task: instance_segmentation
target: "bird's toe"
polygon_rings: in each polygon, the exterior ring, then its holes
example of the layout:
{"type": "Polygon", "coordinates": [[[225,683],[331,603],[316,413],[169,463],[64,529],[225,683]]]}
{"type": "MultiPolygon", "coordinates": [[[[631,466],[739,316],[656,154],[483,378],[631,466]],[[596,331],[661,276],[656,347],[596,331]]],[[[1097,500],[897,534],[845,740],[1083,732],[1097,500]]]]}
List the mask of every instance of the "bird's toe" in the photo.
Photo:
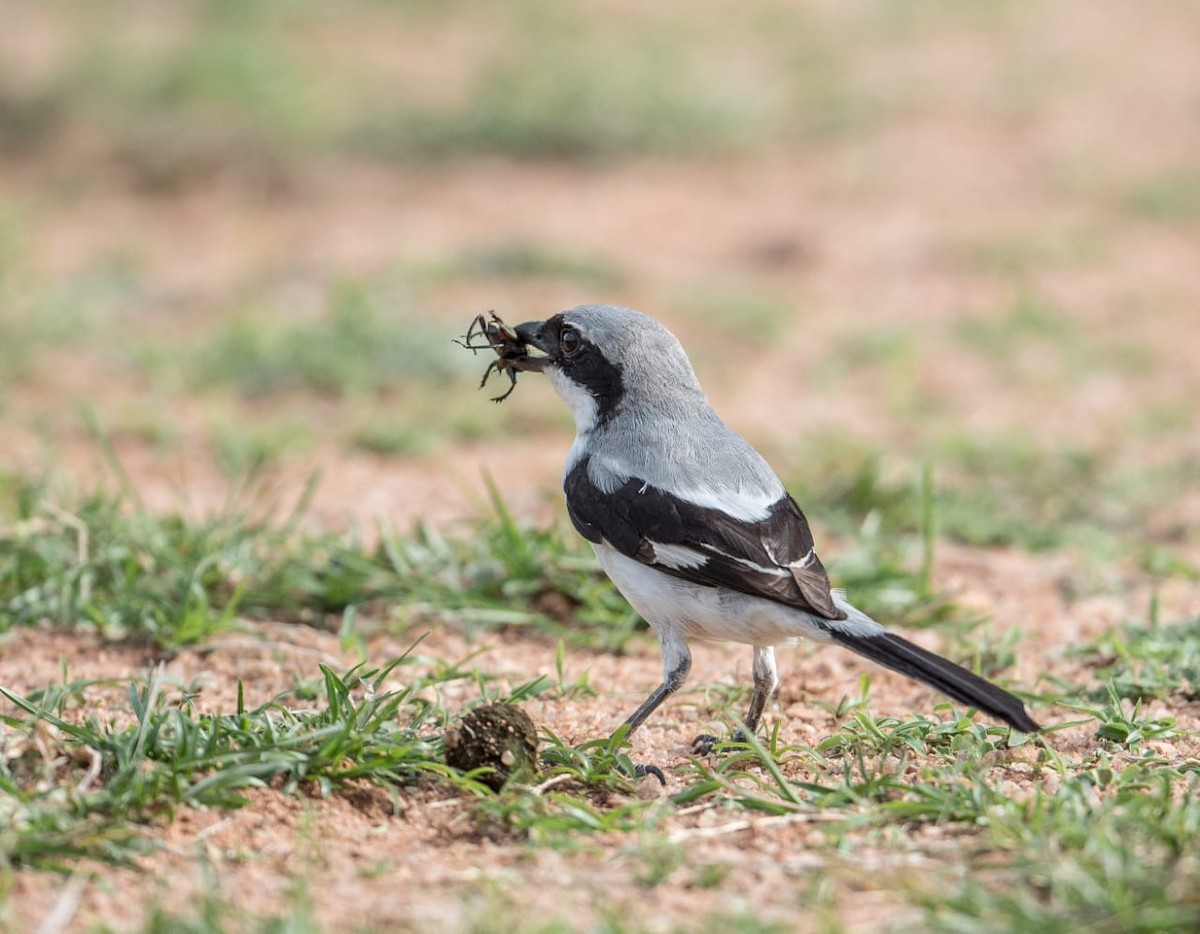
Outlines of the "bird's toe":
{"type": "Polygon", "coordinates": [[[719,745],[732,744],[743,744],[748,742],[747,734],[742,729],[736,729],[728,740],[723,740],[713,734],[705,733],[699,734],[693,739],[691,747],[693,755],[704,756],[711,754],[719,745]]]}
{"type": "Polygon", "coordinates": [[[634,764],[634,778],[639,779],[649,776],[655,777],[664,788],[666,785],[666,780],[665,775],[662,770],[658,766],[650,764],[634,764]]]}
{"type": "Polygon", "coordinates": [[[692,741],[691,748],[693,754],[699,756],[704,756],[709,755],[720,741],[715,735],[707,733],[703,733],[696,736],[692,741]]]}

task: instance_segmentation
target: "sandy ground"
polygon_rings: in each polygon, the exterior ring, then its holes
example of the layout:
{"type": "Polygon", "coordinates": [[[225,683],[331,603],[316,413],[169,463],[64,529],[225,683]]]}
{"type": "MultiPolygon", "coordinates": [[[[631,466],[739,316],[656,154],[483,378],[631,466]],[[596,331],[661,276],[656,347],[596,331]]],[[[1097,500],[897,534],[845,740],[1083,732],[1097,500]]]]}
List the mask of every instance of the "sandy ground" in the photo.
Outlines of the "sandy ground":
{"type": "MultiPolygon", "coordinates": [[[[258,282],[375,274],[398,261],[419,264],[505,240],[545,244],[612,264],[624,281],[603,295],[570,282],[460,282],[446,287],[423,313],[456,335],[474,310],[495,307],[513,321],[599,298],[670,313],[722,415],[766,450],[783,471],[803,461],[808,440],[827,432],[898,449],[906,462],[939,436],[1025,436],[1042,444],[1102,450],[1131,465],[1200,457],[1198,216],[1163,223],[1127,212],[1125,195],[1148,178],[1190,164],[1200,142],[1195,106],[1200,70],[1185,4],[1163,18],[1076,2],[1055,4],[1014,40],[1048,76],[1043,93],[1007,89],[1004,56],[953,30],[880,55],[870,80],[922,81],[928,105],[847,145],[778,148],[723,160],[642,160],[600,167],[479,160],[422,168],[310,165],[288,197],[267,198],[235,177],[155,197],[113,182],[58,197],[40,185],[46,165],[5,160],[0,192],[28,218],[37,275],[65,278],[107,257],[133,254],[150,288],[132,326],[177,336],[184,346],[220,296],[258,282]],[[1065,361],[1062,348],[1025,347],[1011,355],[968,354],[954,337],[956,321],[995,322],[1022,284],[1055,302],[1075,329],[1083,363],[1065,361]],[[792,309],[785,327],[759,344],[702,312],[706,296],[749,294],[792,309]],[[848,365],[844,352],[866,336],[913,345],[908,364],[848,365]],[[1015,252],[1027,259],[1019,276],[979,258],[1015,252]],[[1148,412],[1168,413],[1169,431],[1143,432],[1148,412]],[[1123,367],[1121,353],[1150,364],[1123,367]]],[[[587,928],[606,908],[658,931],[716,912],[747,912],[806,931],[833,915],[850,931],[905,926],[904,878],[954,878],[958,871],[937,828],[918,830],[905,846],[860,847],[851,866],[812,851],[821,818],[766,818],[704,806],[662,810],[645,833],[685,844],[692,861],[650,888],[625,836],[587,838],[568,851],[535,848],[477,825],[467,799],[429,784],[393,802],[376,788],[348,787],[327,800],[258,790],[240,811],[180,810],[151,831],[165,846],[139,866],[71,880],[23,871],[12,874],[1,921],[10,930],[138,929],[149,903],[180,909],[211,889],[255,914],[283,911],[300,887],[326,929],[495,930],[535,917],[587,928]],[[706,888],[703,868],[719,866],[724,882],[706,888]]],[[[147,505],[197,515],[225,504],[231,486],[210,455],[203,401],[165,395],[85,347],[52,354],[7,393],[0,415],[4,470],[88,486],[106,475],[100,449],[79,425],[74,404],[86,398],[107,417],[145,404],[166,412],[179,438],[167,451],[132,434],[113,438],[122,462],[147,505]]],[[[265,480],[281,498],[294,497],[315,468],[323,475],[310,522],[453,522],[480,512],[482,469],[493,473],[519,516],[552,516],[569,430],[456,446],[420,458],[382,458],[328,442],[273,467],[265,480]]],[[[1046,674],[1078,683],[1090,676],[1066,649],[1116,624],[1144,618],[1154,582],[1122,564],[1080,599],[1070,582],[1085,574],[1076,555],[969,549],[942,545],[934,578],[965,610],[986,613],[996,632],[1023,629],[1013,682],[1033,689],[1046,674]]],[[[172,684],[201,686],[201,708],[229,709],[240,678],[254,704],[312,674],[319,659],[348,664],[332,634],[279,624],[250,624],[245,631],[164,659],[172,684]]],[[[658,680],[657,649],[646,640],[624,657],[570,653],[567,679],[588,670],[595,698],[529,703],[533,718],[570,742],[607,733],[658,680]]],[[[11,632],[0,650],[0,683],[22,693],[56,680],[64,663],[75,678],[131,678],[159,661],[153,652],[47,628],[11,632]]],[[[781,654],[781,693],[770,714],[791,742],[814,744],[835,725],[822,707],[854,691],[865,666],[842,652],[799,649],[781,654]]],[[[639,758],[682,769],[689,737],[712,724],[705,686],[746,682],[750,653],[733,647],[698,647],[690,688],[637,736],[639,758]]],[[[471,646],[452,628],[432,632],[426,648],[449,659],[483,647],[478,665],[518,683],[554,670],[554,645],[514,633],[487,635],[471,646]]],[[[1200,483],[1148,522],[1172,528],[1181,554],[1200,555],[1200,483]]],[[[926,711],[937,701],[929,690],[873,671],[874,713],[926,711]]],[[[1159,590],[1164,620],[1200,615],[1196,583],[1173,579],[1159,590]]],[[[1019,795],[1037,774],[1021,749],[996,772],[1019,795]]],[[[413,633],[371,639],[370,661],[381,662],[403,651],[413,633]]],[[[1192,731],[1200,727],[1200,706],[1182,702],[1155,704],[1192,731]]],[[[548,388],[524,383],[506,407],[550,405],[548,388]]],[[[1093,742],[1084,728],[1055,734],[1056,748],[1082,755],[1093,742]]],[[[120,704],[112,690],[87,694],[97,712],[120,704]]],[[[1198,755],[1190,740],[1163,750],[1171,756],[1198,755]]],[[[1046,720],[1068,719],[1066,711],[1038,710],[1046,720]]]]}

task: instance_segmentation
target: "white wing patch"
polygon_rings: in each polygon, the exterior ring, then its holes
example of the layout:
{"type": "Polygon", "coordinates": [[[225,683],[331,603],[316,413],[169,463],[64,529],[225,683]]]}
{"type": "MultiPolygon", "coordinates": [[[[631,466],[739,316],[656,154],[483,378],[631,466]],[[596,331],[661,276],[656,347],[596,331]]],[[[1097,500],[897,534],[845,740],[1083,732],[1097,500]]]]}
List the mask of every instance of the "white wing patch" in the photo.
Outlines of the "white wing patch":
{"type": "MultiPolygon", "coordinates": [[[[731,487],[677,487],[670,480],[656,482],[645,477],[644,472],[610,456],[591,454],[588,460],[588,477],[602,493],[612,494],[636,474],[643,482],[638,492],[644,494],[649,488],[654,487],[671,497],[693,506],[719,511],[734,520],[757,524],[770,516],[772,508],[787,494],[782,485],[776,478],[768,486],[742,485],[731,487]]],[[[572,457],[568,469],[575,464],[583,453],[582,427],[572,457]]],[[[586,411],[583,418],[577,413],[577,424],[581,425],[595,415],[590,411],[586,411]]],[[[586,409],[586,401],[579,404],[586,409]]]]}
{"type": "Polygon", "coordinates": [[[734,519],[751,523],[762,521],[768,517],[772,508],[782,495],[781,489],[747,489],[739,487],[731,489],[715,489],[691,488],[671,491],[671,495],[692,505],[719,511],[734,519]]]}
{"type": "Polygon", "coordinates": [[[688,569],[700,567],[707,563],[708,559],[705,555],[689,547],[648,541],[653,549],[656,563],[671,569],[688,569]]]}

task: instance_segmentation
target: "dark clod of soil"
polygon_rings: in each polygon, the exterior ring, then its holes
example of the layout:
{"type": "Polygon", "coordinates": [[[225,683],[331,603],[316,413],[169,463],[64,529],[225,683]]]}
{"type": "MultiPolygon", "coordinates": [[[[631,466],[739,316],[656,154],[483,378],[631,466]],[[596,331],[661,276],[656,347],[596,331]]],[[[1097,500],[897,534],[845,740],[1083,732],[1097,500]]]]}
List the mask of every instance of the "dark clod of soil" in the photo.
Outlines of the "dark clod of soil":
{"type": "Polygon", "coordinates": [[[538,747],[537,730],[533,721],[523,710],[511,704],[494,703],[474,709],[463,716],[458,724],[447,730],[444,740],[446,763],[462,772],[489,766],[493,771],[480,776],[480,781],[497,790],[513,777],[531,777],[536,771],[538,747]]]}

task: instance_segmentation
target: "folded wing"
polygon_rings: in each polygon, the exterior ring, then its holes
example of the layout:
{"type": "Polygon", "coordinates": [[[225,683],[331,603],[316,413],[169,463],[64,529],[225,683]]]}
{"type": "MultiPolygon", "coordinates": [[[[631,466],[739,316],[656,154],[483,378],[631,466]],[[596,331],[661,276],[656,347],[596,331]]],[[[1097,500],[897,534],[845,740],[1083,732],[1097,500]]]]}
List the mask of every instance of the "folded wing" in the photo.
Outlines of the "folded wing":
{"type": "MultiPolygon", "coordinates": [[[[580,534],[594,543],[607,542],[623,554],[672,575],[702,585],[722,587],[785,604],[826,619],[844,619],[846,615],[833,600],[826,571],[817,556],[808,522],[794,500],[786,493],[772,505],[764,518],[751,522],[709,505],[700,505],[657,488],[640,479],[632,477],[612,492],[601,491],[589,477],[585,457],[568,474],[564,486],[569,515],[580,534]]],[[[705,501],[714,501],[710,492],[705,501]]]]}

